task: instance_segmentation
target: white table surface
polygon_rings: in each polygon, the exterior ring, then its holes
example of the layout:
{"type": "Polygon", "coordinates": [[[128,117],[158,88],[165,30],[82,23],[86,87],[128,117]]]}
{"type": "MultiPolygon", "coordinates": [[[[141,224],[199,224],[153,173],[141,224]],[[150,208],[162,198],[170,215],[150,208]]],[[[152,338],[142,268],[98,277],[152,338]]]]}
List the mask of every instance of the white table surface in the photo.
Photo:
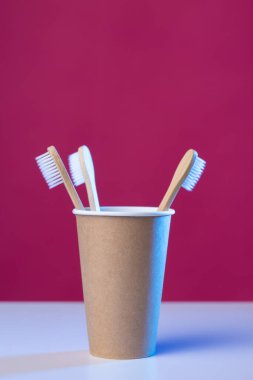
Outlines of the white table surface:
{"type": "Polygon", "coordinates": [[[211,379],[246,380],[253,380],[253,303],[162,303],[158,337],[157,354],[151,358],[132,360],[109,360],[92,357],[88,352],[88,344],[85,325],[84,307],[82,303],[0,303],[0,379],[31,380],[65,379],[78,380],[100,379],[105,380],[159,379],[174,380],[182,379],[207,380],[211,379]]]}

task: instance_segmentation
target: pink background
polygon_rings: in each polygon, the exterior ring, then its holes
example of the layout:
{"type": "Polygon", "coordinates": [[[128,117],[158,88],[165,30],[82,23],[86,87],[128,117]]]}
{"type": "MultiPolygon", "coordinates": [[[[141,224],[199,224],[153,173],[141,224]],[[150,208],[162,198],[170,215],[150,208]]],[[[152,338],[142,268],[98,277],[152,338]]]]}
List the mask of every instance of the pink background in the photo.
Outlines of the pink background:
{"type": "MultiPolygon", "coordinates": [[[[207,168],[203,178],[192,193],[182,190],[174,204],[176,211],[172,224],[163,298],[167,300],[253,300],[252,207],[252,163],[253,120],[252,103],[253,93],[252,0],[164,1],[159,0],[105,1],[22,1],[1,0],[0,20],[1,38],[0,70],[1,80],[0,114],[1,118],[1,209],[0,300],[81,300],[82,295],[75,221],[71,213],[72,206],[63,186],[48,190],[35,164],[34,157],[46,151],[46,147],[52,144],[57,147],[64,160],[82,144],[88,145],[92,152],[96,169],[98,191],[102,205],[158,205],[168,185],[178,161],[187,149],[193,146],[207,162],[207,168]]],[[[85,189],[80,186],[79,192],[82,197],[85,189]]]]}

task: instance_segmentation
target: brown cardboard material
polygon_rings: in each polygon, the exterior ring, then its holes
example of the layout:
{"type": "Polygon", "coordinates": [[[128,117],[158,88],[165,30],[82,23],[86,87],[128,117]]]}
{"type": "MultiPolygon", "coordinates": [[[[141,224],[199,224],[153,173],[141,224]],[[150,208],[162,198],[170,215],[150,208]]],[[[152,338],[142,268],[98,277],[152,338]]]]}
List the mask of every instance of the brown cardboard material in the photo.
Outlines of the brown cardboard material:
{"type": "Polygon", "coordinates": [[[140,358],[149,356],[155,353],[156,339],[167,251],[171,215],[143,216],[103,216],[101,212],[99,215],[76,215],[80,258],[90,351],[92,355],[105,358],[122,359],[140,358]]]}

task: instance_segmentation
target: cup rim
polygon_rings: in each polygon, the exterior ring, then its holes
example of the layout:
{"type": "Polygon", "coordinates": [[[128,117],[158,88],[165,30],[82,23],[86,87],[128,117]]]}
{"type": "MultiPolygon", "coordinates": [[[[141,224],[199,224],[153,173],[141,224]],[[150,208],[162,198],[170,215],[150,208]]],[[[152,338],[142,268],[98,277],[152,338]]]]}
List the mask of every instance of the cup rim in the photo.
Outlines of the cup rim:
{"type": "Polygon", "coordinates": [[[79,216],[108,216],[139,217],[149,217],[170,216],[175,214],[175,209],[170,209],[167,211],[157,211],[157,207],[130,206],[102,206],[99,211],[91,211],[89,207],[88,207],[83,210],[73,209],[73,214],[79,216]]]}

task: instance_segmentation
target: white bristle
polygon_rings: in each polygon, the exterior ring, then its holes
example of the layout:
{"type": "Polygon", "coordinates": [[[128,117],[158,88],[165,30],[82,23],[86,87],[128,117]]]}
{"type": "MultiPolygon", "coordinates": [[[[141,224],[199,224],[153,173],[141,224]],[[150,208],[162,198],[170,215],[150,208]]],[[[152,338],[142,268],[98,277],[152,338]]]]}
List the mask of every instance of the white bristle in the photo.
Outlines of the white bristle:
{"type": "Polygon", "coordinates": [[[206,162],[202,159],[198,157],[197,153],[196,152],[196,157],[193,165],[188,175],[182,185],[183,188],[189,191],[192,191],[199,180],[205,168],[206,162]]]}
{"type": "Polygon", "coordinates": [[[72,154],[71,154],[68,159],[71,177],[75,186],[78,186],[84,183],[85,183],[84,177],[82,171],[80,162],[79,157],[79,153],[77,152],[72,154]]]}
{"type": "Polygon", "coordinates": [[[41,155],[37,157],[36,158],[37,163],[42,174],[44,178],[48,185],[49,189],[53,188],[64,182],[63,181],[62,178],[53,158],[50,154],[49,152],[46,153],[41,155]]]}

